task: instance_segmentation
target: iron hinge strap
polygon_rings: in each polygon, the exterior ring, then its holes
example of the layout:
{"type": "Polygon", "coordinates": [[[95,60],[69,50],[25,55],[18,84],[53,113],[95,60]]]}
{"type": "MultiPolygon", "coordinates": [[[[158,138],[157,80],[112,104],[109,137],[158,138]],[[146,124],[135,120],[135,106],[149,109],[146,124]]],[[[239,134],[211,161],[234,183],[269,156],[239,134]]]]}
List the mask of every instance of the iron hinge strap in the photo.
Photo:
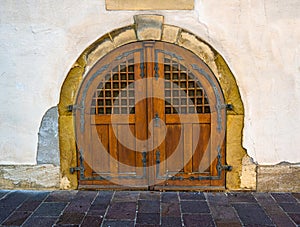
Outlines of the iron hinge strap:
{"type": "Polygon", "coordinates": [[[160,164],[160,152],[158,149],[156,152],[156,164],[160,164]]]}
{"type": "Polygon", "coordinates": [[[83,169],[83,167],[72,167],[69,169],[71,174],[72,174],[76,171],[82,171],[83,169]]]}
{"type": "Polygon", "coordinates": [[[72,112],[77,109],[83,109],[81,106],[77,105],[68,105],[67,107],[67,111],[70,112],[72,112]]]}
{"type": "Polygon", "coordinates": [[[230,165],[222,165],[221,168],[226,171],[232,171],[233,167],[230,165]]]}

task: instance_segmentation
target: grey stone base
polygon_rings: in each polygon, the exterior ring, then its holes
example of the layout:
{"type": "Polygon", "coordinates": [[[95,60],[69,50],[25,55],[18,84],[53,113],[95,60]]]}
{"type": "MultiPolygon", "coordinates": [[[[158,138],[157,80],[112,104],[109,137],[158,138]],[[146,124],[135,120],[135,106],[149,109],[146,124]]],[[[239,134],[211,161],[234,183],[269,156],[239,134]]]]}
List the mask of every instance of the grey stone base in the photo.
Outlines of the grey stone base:
{"type": "Polygon", "coordinates": [[[27,165],[16,165],[18,166],[6,165],[0,166],[0,188],[3,189],[59,189],[60,177],[60,166],[55,166],[51,164],[45,164],[43,165],[37,165],[33,166],[27,165]]]}
{"type": "MultiPolygon", "coordinates": [[[[0,189],[58,189],[63,188],[68,189],[68,187],[62,187],[60,183],[64,181],[60,179],[60,167],[49,164],[42,165],[37,165],[33,166],[27,165],[19,165],[15,166],[9,165],[4,165],[0,166],[0,189]]],[[[256,190],[259,192],[300,192],[300,166],[289,164],[280,164],[282,165],[263,166],[257,165],[257,171],[256,190]]],[[[242,186],[241,189],[245,189],[242,186]]],[[[255,188],[251,189],[255,191],[255,188]]]]}
{"type": "Polygon", "coordinates": [[[266,192],[270,191],[275,192],[300,192],[300,166],[298,165],[294,165],[287,163],[278,165],[270,166],[258,166],[257,171],[257,191],[262,192],[266,192]]]}

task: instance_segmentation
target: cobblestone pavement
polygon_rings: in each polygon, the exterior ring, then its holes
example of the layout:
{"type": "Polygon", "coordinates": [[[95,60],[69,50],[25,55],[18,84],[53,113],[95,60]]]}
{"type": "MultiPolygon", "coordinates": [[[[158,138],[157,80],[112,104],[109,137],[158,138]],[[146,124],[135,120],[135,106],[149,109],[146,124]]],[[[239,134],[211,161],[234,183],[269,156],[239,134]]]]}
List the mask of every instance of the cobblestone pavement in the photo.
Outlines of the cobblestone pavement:
{"type": "Polygon", "coordinates": [[[1,226],[25,226],[32,227],[36,226],[40,227],[55,226],[86,226],[90,227],[97,226],[123,227],[132,226],[201,226],[280,226],[287,227],[300,225],[300,193],[213,193],[191,192],[155,192],[133,191],[10,191],[0,190],[0,220],[1,226]]]}

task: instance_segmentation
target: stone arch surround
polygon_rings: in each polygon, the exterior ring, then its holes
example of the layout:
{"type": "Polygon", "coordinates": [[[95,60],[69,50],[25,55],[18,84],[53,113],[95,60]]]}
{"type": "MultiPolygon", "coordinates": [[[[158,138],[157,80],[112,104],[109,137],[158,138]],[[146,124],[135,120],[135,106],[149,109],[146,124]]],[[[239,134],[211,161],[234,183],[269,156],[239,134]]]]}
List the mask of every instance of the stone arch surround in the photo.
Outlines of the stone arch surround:
{"type": "Polygon", "coordinates": [[[59,139],[61,172],[61,189],[76,189],[78,185],[77,174],[71,174],[69,168],[77,165],[75,134],[73,114],[69,112],[67,107],[75,103],[77,92],[84,77],[91,67],[101,58],[111,51],[123,45],[134,42],[148,40],[156,40],[171,43],[179,46],[191,51],[195,54],[207,64],[213,72],[220,84],[227,104],[233,104],[233,110],[227,111],[226,148],[226,158],[227,164],[233,167],[232,171],[226,173],[226,189],[233,190],[241,189],[242,161],[247,154],[245,150],[242,146],[242,133],[244,122],[244,108],[236,81],[228,66],[223,58],[214,48],[198,37],[185,29],[170,25],[164,24],[164,17],[160,15],[136,15],[134,18],[134,24],[114,30],[104,35],[84,50],[69,71],[61,88],[60,99],[58,106],[59,114],[59,139]]]}

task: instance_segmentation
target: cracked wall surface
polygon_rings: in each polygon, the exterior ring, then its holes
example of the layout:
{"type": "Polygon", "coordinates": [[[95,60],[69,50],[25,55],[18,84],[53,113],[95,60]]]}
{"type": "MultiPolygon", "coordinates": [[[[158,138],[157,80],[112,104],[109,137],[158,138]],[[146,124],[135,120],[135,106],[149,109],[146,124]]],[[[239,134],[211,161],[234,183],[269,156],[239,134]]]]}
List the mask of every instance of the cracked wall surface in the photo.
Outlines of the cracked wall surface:
{"type": "MultiPolygon", "coordinates": [[[[194,0],[194,10],[175,10],[135,11],[107,11],[105,1],[89,1],[65,0],[58,4],[54,1],[21,1],[16,4],[9,0],[2,0],[0,10],[0,65],[0,102],[5,108],[0,108],[0,165],[37,165],[37,155],[38,134],[42,118],[49,108],[58,105],[61,88],[70,69],[74,72],[92,64],[107,52],[127,41],[131,42],[137,39],[132,27],[134,14],[159,14],[164,16],[162,40],[172,43],[182,43],[182,46],[191,45],[186,41],[187,37],[200,45],[196,38],[199,37],[220,53],[221,60],[216,60],[216,66],[211,66],[215,71],[228,69],[222,68],[224,58],[234,75],[244,106],[244,124],[234,123],[242,132],[243,147],[247,148],[247,153],[257,165],[275,168],[275,164],[285,161],[295,168],[293,164],[300,162],[299,147],[300,129],[299,125],[300,97],[299,57],[300,53],[300,32],[298,28],[300,24],[299,15],[300,5],[298,0],[276,1],[234,1],[229,4],[227,0],[213,1],[194,0]],[[90,45],[90,55],[79,60],[72,66],[78,57],[90,45]],[[91,45],[101,36],[103,45],[91,45]],[[112,29],[121,35],[113,35],[112,29]],[[116,28],[125,28],[122,32],[116,28]],[[112,37],[104,37],[109,33],[112,37]]],[[[226,86],[227,82],[221,78],[222,72],[218,77],[229,102],[234,102],[236,90],[226,86]]],[[[229,122],[237,122],[242,109],[242,105],[236,105],[229,122]]],[[[64,137],[59,139],[67,144],[73,144],[72,135],[62,130],[64,137]]],[[[61,117],[68,121],[73,121],[64,108],[59,109],[61,117]]],[[[80,79],[75,76],[65,86],[78,86],[80,79]]],[[[239,174],[243,171],[241,166],[234,178],[243,183],[243,177],[239,174]]],[[[76,94],[69,93],[64,101],[66,106],[76,94]]],[[[234,160],[241,163],[245,153],[242,152],[234,160]]],[[[197,50],[199,54],[207,52],[202,47],[197,50]]],[[[75,159],[63,160],[69,164],[73,164],[75,159]]],[[[213,55],[209,54],[205,58],[209,59],[213,55]]],[[[235,144],[235,139],[229,143],[235,144]]],[[[258,175],[263,173],[258,169],[258,175]]]]}
{"type": "MultiPolygon", "coordinates": [[[[237,1],[229,3],[225,0],[216,2],[195,0],[193,10],[172,10],[142,11],[141,14],[159,14],[164,16],[164,23],[170,26],[165,27],[162,35],[164,39],[175,43],[175,39],[183,41],[188,33],[178,37],[172,35],[167,38],[165,30],[177,33],[176,28],[180,27],[211,44],[226,60],[235,76],[245,108],[245,124],[243,130],[243,144],[254,161],[262,165],[274,165],[282,161],[299,162],[300,158],[298,150],[300,130],[297,117],[300,110],[299,75],[299,29],[294,29],[300,26],[299,14],[300,6],[299,1],[294,0],[270,2],[237,1]]],[[[6,108],[0,109],[0,135],[3,140],[0,146],[1,164],[36,164],[37,136],[41,120],[46,110],[59,102],[60,90],[68,71],[84,49],[100,37],[117,28],[125,27],[133,23],[133,17],[138,11],[106,11],[105,1],[92,1],[88,3],[80,1],[67,0],[60,3],[39,1],[37,5],[27,0],[16,5],[7,0],[1,1],[0,17],[1,21],[0,50],[1,65],[0,76],[2,82],[0,101],[6,108]]],[[[112,42],[118,46],[123,43],[121,35],[112,42]]],[[[112,49],[109,36],[106,40],[106,50],[112,49]]],[[[129,27],[127,31],[134,40],[133,32],[129,27]]],[[[102,54],[98,50],[95,59],[102,54]]]]}

